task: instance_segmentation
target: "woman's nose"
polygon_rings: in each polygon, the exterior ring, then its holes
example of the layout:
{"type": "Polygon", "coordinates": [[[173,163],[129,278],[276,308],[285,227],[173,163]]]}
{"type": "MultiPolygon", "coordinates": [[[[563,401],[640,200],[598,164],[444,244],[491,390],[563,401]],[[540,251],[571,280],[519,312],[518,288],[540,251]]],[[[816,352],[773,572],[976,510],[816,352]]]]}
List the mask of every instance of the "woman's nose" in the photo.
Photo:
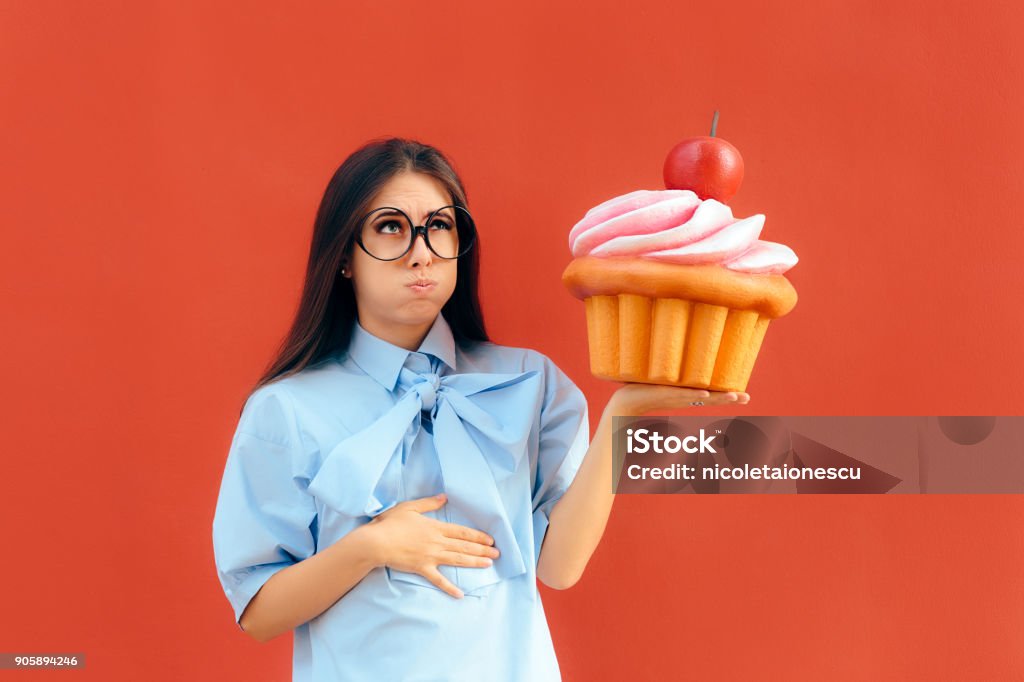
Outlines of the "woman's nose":
{"type": "Polygon", "coordinates": [[[414,266],[418,264],[426,266],[432,264],[432,254],[427,246],[424,235],[418,234],[415,238],[410,254],[410,265],[414,266]]]}

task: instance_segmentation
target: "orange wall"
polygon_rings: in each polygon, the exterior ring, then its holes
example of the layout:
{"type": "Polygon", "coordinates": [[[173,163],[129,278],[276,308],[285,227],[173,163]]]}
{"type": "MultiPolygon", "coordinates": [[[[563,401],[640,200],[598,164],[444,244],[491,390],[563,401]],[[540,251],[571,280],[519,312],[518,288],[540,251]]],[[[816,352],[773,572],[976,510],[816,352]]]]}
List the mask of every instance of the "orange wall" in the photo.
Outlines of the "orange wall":
{"type": "MultiPolygon", "coordinates": [[[[588,393],[594,424],[614,386],[589,376],[582,305],[561,289],[569,229],[591,205],[636,188],[660,189],[662,158],[678,139],[707,133],[714,109],[721,110],[719,133],[743,152],[747,176],[732,205],[736,215],[766,214],[763,238],[791,245],[802,260],[788,275],[801,296],[794,312],[771,327],[750,386],[751,404],[721,414],[1023,414],[1024,408],[1021,302],[1024,64],[1017,44],[1024,11],[1009,1],[972,5],[918,1],[901,3],[665,2],[514,3],[319,3],[317,10],[284,10],[274,4],[4,2],[0,11],[2,277],[4,466],[0,487],[5,549],[0,584],[0,650],[86,651],[88,680],[288,679],[290,638],[259,646],[238,632],[216,578],[209,530],[223,463],[243,398],[283,333],[296,303],[316,204],[336,164],[367,138],[392,134],[419,138],[449,153],[464,178],[482,234],[484,315],[497,342],[536,348],[551,356],[588,393]]],[[[1007,678],[1024,671],[1023,499],[1019,496],[785,497],[618,497],[605,539],[581,584],[566,593],[541,588],[566,680],[1007,678]]]]}

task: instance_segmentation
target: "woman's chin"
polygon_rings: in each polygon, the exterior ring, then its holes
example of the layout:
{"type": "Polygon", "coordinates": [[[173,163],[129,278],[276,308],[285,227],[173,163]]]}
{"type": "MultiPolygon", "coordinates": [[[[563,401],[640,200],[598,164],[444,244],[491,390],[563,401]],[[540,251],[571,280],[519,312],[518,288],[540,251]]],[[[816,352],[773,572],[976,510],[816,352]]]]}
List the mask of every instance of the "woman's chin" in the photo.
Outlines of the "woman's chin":
{"type": "Polygon", "coordinates": [[[419,299],[407,303],[399,309],[406,324],[414,325],[433,321],[441,310],[442,306],[439,302],[428,299],[419,299]]]}
{"type": "Polygon", "coordinates": [[[406,296],[403,307],[406,307],[411,310],[419,310],[425,308],[432,308],[436,311],[439,311],[447,300],[451,297],[452,292],[448,292],[446,296],[444,291],[438,291],[435,286],[432,291],[424,292],[409,292],[412,294],[406,296]]]}

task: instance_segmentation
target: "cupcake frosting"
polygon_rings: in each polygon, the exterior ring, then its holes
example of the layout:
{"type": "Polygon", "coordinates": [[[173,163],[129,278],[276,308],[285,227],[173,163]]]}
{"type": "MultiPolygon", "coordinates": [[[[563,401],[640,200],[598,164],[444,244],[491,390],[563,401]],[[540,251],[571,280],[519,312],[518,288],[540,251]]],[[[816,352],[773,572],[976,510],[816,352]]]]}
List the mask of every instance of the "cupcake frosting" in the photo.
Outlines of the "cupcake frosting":
{"type": "Polygon", "coordinates": [[[796,254],[786,245],[758,239],[766,218],[760,214],[741,219],[734,218],[728,206],[713,199],[700,200],[691,190],[638,190],[609,200],[589,210],[570,232],[569,245],[574,257],[638,257],[673,264],[717,264],[734,271],[755,274],[782,274],[799,262],[796,254]]]}

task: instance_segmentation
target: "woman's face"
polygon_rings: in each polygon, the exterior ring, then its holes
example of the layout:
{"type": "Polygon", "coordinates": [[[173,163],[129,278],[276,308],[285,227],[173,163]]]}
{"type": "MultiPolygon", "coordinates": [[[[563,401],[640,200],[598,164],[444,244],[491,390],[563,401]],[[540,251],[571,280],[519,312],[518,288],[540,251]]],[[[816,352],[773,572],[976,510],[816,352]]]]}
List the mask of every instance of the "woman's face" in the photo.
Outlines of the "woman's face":
{"type": "MultiPolygon", "coordinates": [[[[352,280],[360,324],[371,333],[386,339],[411,339],[410,343],[426,334],[437,315],[453,293],[456,283],[457,259],[442,259],[428,249],[422,236],[417,236],[413,249],[397,260],[383,261],[373,258],[355,244],[349,258],[343,262],[345,276],[352,280]],[[414,283],[429,279],[433,284],[425,288],[413,287],[414,283]]],[[[372,200],[366,213],[382,207],[393,207],[404,211],[416,225],[423,225],[427,217],[437,209],[454,203],[443,184],[431,176],[413,172],[401,172],[390,179],[372,200]]]]}

